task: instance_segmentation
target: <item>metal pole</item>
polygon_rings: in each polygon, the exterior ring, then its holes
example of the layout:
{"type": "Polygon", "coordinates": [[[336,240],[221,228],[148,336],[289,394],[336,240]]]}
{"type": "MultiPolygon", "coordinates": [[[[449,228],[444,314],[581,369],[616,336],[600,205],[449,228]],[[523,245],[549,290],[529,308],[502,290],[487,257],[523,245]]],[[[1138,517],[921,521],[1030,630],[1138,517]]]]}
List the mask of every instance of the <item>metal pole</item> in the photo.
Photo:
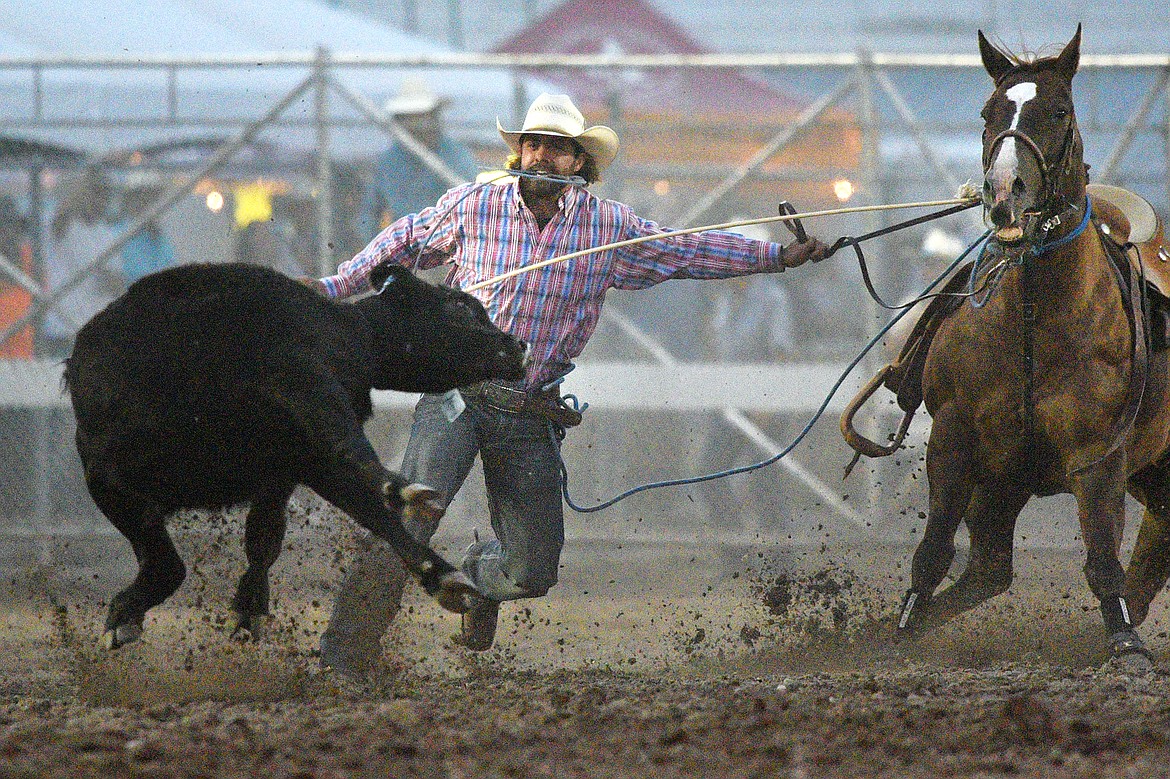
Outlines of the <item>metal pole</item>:
{"type": "MultiPolygon", "coordinates": [[[[859,52],[858,83],[862,139],[860,165],[861,187],[862,196],[870,203],[883,203],[879,174],[880,159],[878,117],[874,100],[874,66],[867,52],[859,52]]],[[[877,472],[877,464],[866,470],[868,503],[874,527],[878,526],[881,493],[880,486],[881,479],[877,472]]],[[[879,321],[882,312],[875,302],[866,298],[867,323],[875,323],[879,321]]],[[[866,216],[866,232],[876,231],[882,227],[882,219],[874,212],[866,216]]],[[[865,423],[867,436],[874,439],[878,425],[878,415],[876,411],[865,423]]],[[[891,276],[889,265],[883,264],[875,275],[880,282],[891,276]]],[[[886,256],[880,245],[873,251],[873,256],[882,257],[886,256]]],[[[871,370],[876,370],[875,362],[880,362],[880,356],[868,360],[871,370]]]]}
{"type": "MultiPolygon", "coordinates": [[[[822,482],[813,474],[792,459],[784,458],[777,461],[779,465],[803,483],[814,493],[846,520],[853,528],[866,533],[872,532],[864,519],[845,502],[841,498],[837,491],[822,482]]],[[[668,369],[677,367],[678,361],[669,350],[618,311],[611,303],[603,308],[602,313],[608,320],[616,325],[629,337],[649,352],[656,362],[668,369]]],[[[769,455],[773,455],[782,449],[738,409],[729,406],[723,409],[723,418],[769,455]]]]}
{"type": "Polygon", "coordinates": [[[454,187],[467,182],[451,170],[447,164],[394,120],[393,116],[361,94],[354,91],[337,79],[330,79],[331,86],[348,102],[369,120],[394,137],[408,151],[416,157],[426,166],[435,173],[446,180],[449,186],[454,187]]]}
{"type": "Polygon", "coordinates": [[[313,85],[315,75],[311,74],[261,118],[242,130],[232,139],[225,143],[213,157],[193,174],[187,182],[174,185],[148,209],[118,238],[92,261],[69,277],[61,286],[43,299],[34,300],[29,311],[0,333],[0,344],[6,341],[32,319],[39,316],[50,306],[73,289],[98,268],[102,266],[150,221],[168,209],[180,199],[194,189],[200,179],[217,170],[241,148],[249,143],[264,125],[269,124],[313,85]]]}
{"type": "MultiPolygon", "coordinates": [[[[1168,208],[1166,218],[1170,219],[1170,86],[1165,90],[1166,106],[1166,115],[1164,131],[1164,153],[1163,157],[1166,174],[1166,189],[1168,208]]],[[[1170,74],[1170,65],[1164,70],[1170,74]]]]}
{"type": "Polygon", "coordinates": [[[403,28],[405,31],[413,34],[418,32],[419,24],[417,5],[417,0],[403,0],[403,28]]]}
{"type": "Polygon", "coordinates": [[[675,224],[684,227],[691,225],[701,216],[752,172],[789,143],[816,121],[830,107],[839,101],[852,90],[856,83],[855,79],[849,78],[842,82],[830,93],[824,96],[798,116],[794,123],[765,144],[752,158],[734,171],[721,183],[705,196],[680,219],[674,220],[675,224]]]}
{"type": "Polygon", "coordinates": [[[1163,71],[1137,111],[1130,118],[1127,122],[1121,136],[1109,155],[1100,172],[1095,178],[1104,183],[1115,182],[1115,170],[1137,134],[1142,124],[1146,119],[1160,93],[1167,88],[1170,71],[1163,71]]]}
{"type": "Polygon", "coordinates": [[[961,184],[947,168],[935,153],[927,138],[920,123],[886,73],[876,70],[873,75],[886,94],[905,125],[910,131],[921,153],[928,163],[949,186],[951,195],[957,192],[961,184]]]}
{"type": "Polygon", "coordinates": [[[330,155],[330,118],[328,98],[329,79],[328,70],[329,53],[325,47],[318,47],[314,71],[315,93],[316,151],[316,207],[318,243],[317,247],[318,269],[322,277],[334,273],[333,246],[333,208],[332,165],[330,155]]]}
{"type": "Polygon", "coordinates": [[[458,50],[464,48],[464,41],[462,15],[461,0],[448,0],[449,22],[449,45],[454,49],[458,50]]]}

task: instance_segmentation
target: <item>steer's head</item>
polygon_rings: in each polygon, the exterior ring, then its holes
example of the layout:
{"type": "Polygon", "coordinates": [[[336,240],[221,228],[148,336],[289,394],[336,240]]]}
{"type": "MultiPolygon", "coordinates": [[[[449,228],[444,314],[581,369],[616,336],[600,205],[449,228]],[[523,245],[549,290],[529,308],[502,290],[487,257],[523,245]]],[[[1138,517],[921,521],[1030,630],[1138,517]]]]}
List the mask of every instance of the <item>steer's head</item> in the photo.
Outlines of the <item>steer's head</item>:
{"type": "Polygon", "coordinates": [[[385,263],[372,272],[370,282],[377,294],[358,302],[372,330],[375,361],[372,384],[375,388],[411,392],[439,392],[491,378],[514,380],[524,378],[526,349],[522,342],[494,326],[480,302],[470,295],[447,287],[426,283],[401,266],[385,263]]]}

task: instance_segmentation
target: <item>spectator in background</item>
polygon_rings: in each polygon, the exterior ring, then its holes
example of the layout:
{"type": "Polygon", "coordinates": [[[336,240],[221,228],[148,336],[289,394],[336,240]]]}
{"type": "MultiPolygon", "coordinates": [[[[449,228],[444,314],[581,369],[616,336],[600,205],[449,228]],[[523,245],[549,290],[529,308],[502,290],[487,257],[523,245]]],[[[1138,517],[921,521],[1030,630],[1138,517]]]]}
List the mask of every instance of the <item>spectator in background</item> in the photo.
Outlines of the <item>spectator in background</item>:
{"type": "MultiPolygon", "coordinates": [[[[365,194],[361,208],[360,228],[367,241],[397,219],[435,204],[442,195],[454,185],[395,139],[377,160],[372,181],[365,194]]],[[[437,95],[420,79],[409,77],[403,80],[399,93],[385,103],[385,110],[412,136],[447,165],[450,170],[465,182],[473,181],[478,173],[476,161],[467,148],[449,137],[443,131],[442,113],[447,101],[437,95]]]]}
{"type": "MultiPolygon", "coordinates": [[[[0,194],[0,333],[6,331],[8,327],[26,315],[32,300],[31,292],[25,285],[32,282],[32,247],[28,234],[26,217],[21,213],[14,198],[7,194],[0,194]]],[[[0,344],[0,358],[31,358],[33,347],[32,326],[26,325],[0,344]]]]}
{"type": "MultiPolygon", "coordinates": [[[[125,284],[129,285],[143,276],[175,265],[175,248],[156,217],[149,220],[124,246],[122,252],[122,270],[125,284]]],[[[119,232],[127,230],[139,220],[161,195],[162,187],[155,184],[131,182],[123,194],[121,200],[120,219],[116,226],[119,232]]]]}
{"type": "Polygon", "coordinates": [[[71,353],[72,343],[78,329],[113,300],[126,288],[121,273],[108,269],[108,262],[91,268],[94,262],[116,239],[117,234],[109,219],[113,188],[104,174],[98,167],[88,166],[73,179],[59,205],[50,226],[46,267],[46,286],[54,302],[47,312],[40,334],[39,352],[48,358],[65,358],[71,353]],[[76,275],[88,269],[87,275],[64,295],[56,296],[56,292],[76,275]]]}

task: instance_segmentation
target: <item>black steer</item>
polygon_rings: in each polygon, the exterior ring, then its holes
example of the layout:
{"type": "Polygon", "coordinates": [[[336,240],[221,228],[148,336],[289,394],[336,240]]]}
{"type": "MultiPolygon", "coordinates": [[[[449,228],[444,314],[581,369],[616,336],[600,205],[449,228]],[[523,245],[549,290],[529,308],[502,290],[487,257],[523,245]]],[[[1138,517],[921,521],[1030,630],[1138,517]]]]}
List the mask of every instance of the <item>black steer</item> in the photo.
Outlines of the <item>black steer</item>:
{"type": "Polygon", "coordinates": [[[391,545],[426,589],[448,610],[465,611],[473,585],[435,552],[414,540],[402,527],[402,513],[433,511],[435,493],[383,468],[362,429],[372,412],[371,388],[433,393],[489,378],[517,379],[524,375],[524,344],[494,327],[478,301],[464,293],[423,282],[401,267],[385,265],[375,270],[370,283],[379,292],[352,305],[333,302],[288,277],[262,267],[234,264],[182,266],[143,278],[81,329],[64,374],[77,419],[77,443],[88,489],[99,508],[130,543],[140,567],[136,579],[111,602],[102,641],[110,650],[140,637],[145,612],[174,594],[187,573],[163,522],[180,508],[220,508],[249,501],[245,533],[247,569],[238,583],[230,631],[261,634],[268,615],[268,570],[279,555],[286,526],[285,506],[297,484],[306,485],[391,545]]]}

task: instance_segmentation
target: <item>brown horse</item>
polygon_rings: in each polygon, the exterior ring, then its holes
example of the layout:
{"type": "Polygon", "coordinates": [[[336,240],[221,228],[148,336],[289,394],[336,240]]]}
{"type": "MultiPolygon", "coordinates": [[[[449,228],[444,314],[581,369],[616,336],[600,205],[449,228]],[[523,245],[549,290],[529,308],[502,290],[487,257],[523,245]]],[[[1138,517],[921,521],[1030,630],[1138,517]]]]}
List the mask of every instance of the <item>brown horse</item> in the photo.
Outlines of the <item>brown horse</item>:
{"type": "Polygon", "coordinates": [[[1148,288],[1143,268],[1161,248],[1160,225],[1141,247],[1128,242],[1131,225],[1119,208],[1087,191],[1087,173],[1074,112],[1071,82],[1079,66],[1081,28],[1058,56],[1026,60],[1001,52],[978,33],[982,61],[996,88],[983,109],[984,210],[993,235],[971,273],[984,294],[968,298],[939,320],[918,375],[904,374],[902,381],[920,381],[921,397],[933,419],[926,460],[930,509],[924,536],[913,557],[912,584],[902,604],[898,628],[913,631],[940,624],[1008,589],[1012,578],[1013,534],[1018,515],[1030,497],[1069,493],[1075,495],[1086,556],[1084,571],[1091,591],[1098,598],[1112,655],[1133,667],[1150,667],[1150,656],[1136,630],[1170,573],[1170,375],[1165,348],[1165,327],[1150,328],[1156,293],[1148,288]],[[1147,507],[1128,577],[1119,560],[1127,490],[1147,507]],[[968,565],[955,584],[935,595],[955,556],[954,538],[961,521],[968,525],[971,547],[968,565]]]}

